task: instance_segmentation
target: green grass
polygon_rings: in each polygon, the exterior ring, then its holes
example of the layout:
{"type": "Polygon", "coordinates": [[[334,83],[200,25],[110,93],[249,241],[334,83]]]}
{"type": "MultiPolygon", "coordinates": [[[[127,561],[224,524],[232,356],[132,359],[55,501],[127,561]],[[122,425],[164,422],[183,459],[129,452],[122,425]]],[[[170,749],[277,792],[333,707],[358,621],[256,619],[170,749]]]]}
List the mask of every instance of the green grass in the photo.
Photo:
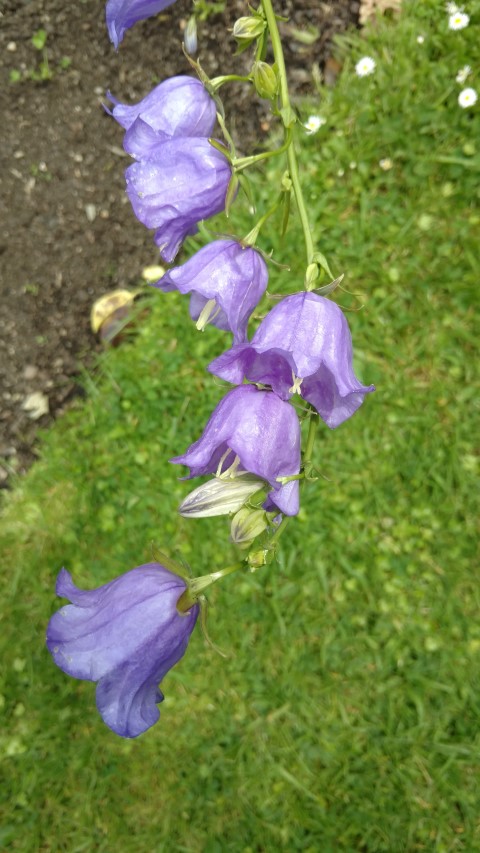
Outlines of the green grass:
{"type": "MultiPolygon", "coordinates": [[[[338,45],[347,58],[338,86],[303,111],[320,112],[328,121],[316,136],[305,138],[302,157],[308,204],[320,246],[348,290],[334,296],[349,313],[359,378],[378,387],[353,418],[334,432],[322,428],[315,454],[322,478],[303,492],[301,513],[286,532],[277,565],[218,584],[210,595],[209,634],[229,657],[219,657],[196,631],[184,660],[165,680],[161,722],[137,741],[124,741],[111,734],[95,712],[93,684],[76,682],[57,671],[42,644],[46,622],[59,603],[53,592],[56,573],[65,564],[79,585],[97,585],[163,551],[186,560],[198,575],[232,562],[225,521],[183,521],[174,511],[187,488],[167,460],[193,442],[224,390],[203,368],[226,344],[214,328],[199,335],[188,321],[187,304],[177,296],[154,294],[131,342],[105,355],[95,378],[87,378],[88,401],[62,419],[44,438],[42,457],[7,500],[0,533],[4,552],[0,756],[1,848],[29,851],[186,851],[190,853],[285,851],[451,852],[480,850],[478,659],[480,648],[478,567],[475,537],[479,514],[477,437],[479,401],[477,322],[480,111],[459,109],[454,75],[463,64],[480,67],[479,4],[468,4],[473,23],[464,32],[448,33],[442,2],[407,3],[400,22],[380,24],[338,45]],[[377,74],[363,80],[353,76],[354,61],[366,54],[376,58],[377,74]],[[388,156],[394,165],[385,173],[377,163],[388,156]]],[[[291,261],[291,272],[271,268],[271,291],[286,292],[301,286],[301,235],[294,220],[283,243],[272,224],[262,243],[279,262],[291,261]]],[[[252,183],[260,213],[279,185],[283,167],[271,165],[252,183]]],[[[242,235],[253,225],[239,202],[232,226],[242,235]]]]}

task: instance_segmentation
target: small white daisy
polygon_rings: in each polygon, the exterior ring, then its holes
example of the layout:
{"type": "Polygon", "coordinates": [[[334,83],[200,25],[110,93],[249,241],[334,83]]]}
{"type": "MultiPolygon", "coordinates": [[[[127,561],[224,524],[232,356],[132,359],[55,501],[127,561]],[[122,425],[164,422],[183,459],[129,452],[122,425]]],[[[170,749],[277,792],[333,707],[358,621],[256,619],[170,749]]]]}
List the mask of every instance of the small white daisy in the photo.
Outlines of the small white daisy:
{"type": "Polygon", "coordinates": [[[326,120],[324,117],[317,115],[310,115],[307,121],[305,122],[304,127],[306,131],[309,135],[315,134],[322,126],[326,124],[326,120]]]}
{"type": "Polygon", "coordinates": [[[448,25],[449,29],[457,31],[462,29],[468,26],[470,20],[469,15],[459,10],[456,11],[456,12],[450,15],[448,25]]]}
{"type": "Polygon", "coordinates": [[[362,77],[367,76],[373,73],[376,67],[376,64],[372,57],[367,56],[362,58],[356,63],[355,67],[355,71],[358,77],[362,77]]]}
{"type": "Polygon", "coordinates": [[[460,84],[464,84],[471,73],[471,67],[467,65],[459,70],[456,76],[456,82],[460,84]]]}
{"type": "Polygon", "coordinates": [[[418,35],[416,39],[417,43],[421,45],[422,44],[424,43],[425,39],[423,35],[418,35]]]}
{"type": "Polygon", "coordinates": [[[477,92],[472,88],[464,88],[460,93],[458,97],[458,101],[459,105],[463,108],[468,108],[474,105],[477,101],[477,92]]]}
{"type": "Polygon", "coordinates": [[[384,171],[388,171],[393,168],[393,161],[389,158],[384,158],[379,161],[379,165],[382,170],[384,171]]]}
{"type": "Polygon", "coordinates": [[[460,11],[458,6],[454,3],[449,1],[446,5],[446,10],[449,15],[453,15],[459,11],[460,11]]]}

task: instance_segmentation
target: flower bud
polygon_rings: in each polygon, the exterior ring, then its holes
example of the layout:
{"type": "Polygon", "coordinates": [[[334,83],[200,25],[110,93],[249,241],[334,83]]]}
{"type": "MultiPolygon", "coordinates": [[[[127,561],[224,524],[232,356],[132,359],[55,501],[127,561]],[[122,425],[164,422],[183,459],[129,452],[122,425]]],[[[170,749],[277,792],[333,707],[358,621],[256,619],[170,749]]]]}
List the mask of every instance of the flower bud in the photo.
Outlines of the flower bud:
{"type": "Polygon", "coordinates": [[[233,29],[233,34],[234,38],[240,41],[249,40],[253,40],[262,35],[266,26],[265,20],[259,16],[246,16],[238,19],[235,23],[233,29]]]}
{"type": "Polygon", "coordinates": [[[268,527],[268,518],[266,512],[261,509],[251,509],[247,507],[242,507],[236,514],[233,519],[231,525],[231,538],[234,543],[242,548],[248,547],[254,539],[262,533],[268,527]]]}
{"type": "Polygon", "coordinates": [[[308,291],[312,290],[319,277],[320,272],[319,267],[317,263],[312,263],[307,266],[305,277],[305,287],[308,291]]]}
{"type": "Polygon", "coordinates": [[[258,61],[254,63],[253,72],[253,79],[256,90],[259,96],[266,99],[273,100],[278,90],[278,79],[275,69],[267,63],[262,61],[258,61]]]}
{"type": "Polygon", "coordinates": [[[264,482],[249,474],[243,474],[232,478],[224,479],[216,477],[195,489],[184,499],[179,508],[180,515],[190,518],[211,517],[237,512],[252,495],[264,486],[264,482]]]}
{"type": "Polygon", "coordinates": [[[197,52],[198,44],[197,29],[196,18],[193,14],[189,19],[185,28],[184,35],[184,44],[186,52],[191,55],[197,52]]]}

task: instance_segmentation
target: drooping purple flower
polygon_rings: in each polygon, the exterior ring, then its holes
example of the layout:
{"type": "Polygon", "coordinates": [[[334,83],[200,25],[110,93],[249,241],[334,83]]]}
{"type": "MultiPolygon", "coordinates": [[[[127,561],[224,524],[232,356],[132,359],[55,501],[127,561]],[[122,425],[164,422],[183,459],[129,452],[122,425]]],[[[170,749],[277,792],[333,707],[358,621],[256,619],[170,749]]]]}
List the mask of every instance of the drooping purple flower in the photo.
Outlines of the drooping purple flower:
{"type": "Polygon", "coordinates": [[[231,169],[227,158],[204,138],[182,138],[176,137],[160,143],[152,149],[147,159],[134,163],[126,170],[127,192],[136,216],[148,228],[156,229],[155,240],[166,263],[172,262],[186,236],[196,233],[198,222],[224,210],[227,189],[231,176],[231,169]]]}
{"type": "Polygon", "coordinates": [[[208,368],[213,374],[238,385],[244,379],[268,385],[284,400],[288,400],[296,391],[315,408],[328,426],[333,429],[350,417],[362,403],[365,395],[375,389],[373,385],[363,386],[354,375],[351,336],[346,319],[341,310],[334,302],[310,292],[302,292],[286,297],[273,308],[261,323],[250,343],[236,345],[213,361],[208,368]]]}
{"type": "Polygon", "coordinates": [[[271,392],[245,385],[231,390],[219,403],[212,414],[201,437],[189,447],[186,453],[169,460],[174,463],[187,465],[191,470],[187,479],[207,474],[220,474],[233,465],[238,476],[247,471],[272,486],[268,496],[270,509],[271,504],[287,515],[297,515],[299,507],[299,484],[297,479],[282,484],[277,478],[296,476],[300,469],[300,428],[297,415],[293,407],[271,392]]]}
{"type": "Polygon", "coordinates": [[[159,13],[172,4],[175,0],[108,0],[106,7],[106,21],[110,39],[116,50],[123,39],[125,32],[138,21],[146,19],[159,13]]]}
{"type": "Polygon", "coordinates": [[[66,673],[79,679],[97,682],[96,698],[98,710],[106,724],[116,733],[124,737],[136,737],[154,724],[160,716],[157,704],[164,698],[157,685],[183,655],[198,617],[198,606],[194,605],[187,614],[180,614],[175,607],[186,586],[184,580],[157,563],[149,563],[133,569],[97,589],[86,591],[77,588],[66,570],[62,569],[57,577],[56,591],[58,595],[69,599],[71,604],[64,606],[51,618],[47,630],[47,646],[57,665],[66,673]]]}
{"type": "Polygon", "coordinates": [[[268,273],[266,264],[260,254],[252,248],[233,240],[217,240],[200,249],[194,256],[181,266],[171,269],[154,285],[165,292],[177,289],[182,293],[191,293],[190,313],[201,329],[208,321],[218,328],[233,333],[235,344],[246,341],[248,319],[265,291],[268,283],[268,273]]]}
{"type": "Polygon", "coordinates": [[[188,137],[193,136],[208,137],[212,134],[216,119],[216,105],[200,80],[184,75],[180,75],[168,79],[160,83],[139,102],[133,105],[121,104],[109,91],[108,96],[114,105],[110,113],[117,122],[127,131],[139,117],[156,132],[167,137],[178,136],[188,137]]]}

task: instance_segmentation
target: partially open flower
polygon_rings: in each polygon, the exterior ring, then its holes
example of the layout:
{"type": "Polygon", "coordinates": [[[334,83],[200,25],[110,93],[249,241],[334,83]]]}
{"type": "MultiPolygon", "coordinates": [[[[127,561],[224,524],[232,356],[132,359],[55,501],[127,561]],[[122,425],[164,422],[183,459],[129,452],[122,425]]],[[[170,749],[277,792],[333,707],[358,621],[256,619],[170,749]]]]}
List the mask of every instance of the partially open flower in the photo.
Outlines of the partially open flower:
{"type": "Polygon", "coordinates": [[[242,476],[246,472],[254,475],[270,485],[269,501],[278,509],[288,515],[296,515],[299,508],[299,483],[294,479],[282,484],[278,478],[298,476],[300,469],[300,425],[294,408],[269,391],[261,391],[252,386],[241,386],[230,391],[219,403],[210,418],[201,437],[182,455],[172,459],[172,463],[183,464],[190,468],[189,478],[208,474],[225,475],[228,468],[235,468],[230,476],[242,476]]]}
{"type": "Polygon", "coordinates": [[[105,723],[116,733],[124,737],[136,737],[154,724],[160,716],[157,704],[164,698],[157,686],[165,675],[183,656],[198,615],[198,606],[194,605],[186,614],[177,612],[177,602],[186,589],[185,581],[156,562],[135,568],[97,589],[86,591],[78,589],[65,569],[60,570],[56,587],[57,594],[70,600],[71,604],[64,606],[51,618],[47,630],[47,646],[57,665],[66,673],[76,678],[98,682],[96,691],[97,707],[105,723]]]}
{"type": "Polygon", "coordinates": [[[347,322],[341,310],[334,302],[310,292],[301,292],[285,298],[272,309],[262,322],[250,343],[236,345],[213,361],[208,368],[213,374],[238,385],[245,379],[268,385],[285,401],[297,392],[314,407],[328,426],[333,429],[350,417],[363,402],[365,394],[374,390],[374,385],[363,386],[355,376],[352,363],[353,356],[351,337],[347,322]]]}
{"type": "Polygon", "coordinates": [[[216,240],[201,249],[183,265],[170,270],[154,285],[165,292],[177,289],[182,293],[191,293],[190,314],[197,323],[198,328],[203,328],[208,322],[219,328],[233,333],[235,343],[245,342],[247,338],[247,325],[250,316],[266,289],[268,280],[268,273],[266,265],[260,254],[252,248],[243,246],[235,240],[216,240]]]}
{"type": "Polygon", "coordinates": [[[208,137],[212,134],[216,119],[216,105],[199,79],[183,75],[179,75],[168,79],[160,83],[140,101],[136,104],[130,105],[120,103],[111,93],[106,93],[114,105],[110,113],[117,122],[127,130],[132,126],[136,119],[140,118],[156,132],[168,136],[193,136],[208,137]]]}
{"type": "Polygon", "coordinates": [[[137,22],[153,16],[159,13],[172,4],[175,0],[108,0],[106,7],[106,21],[110,39],[117,50],[119,45],[123,39],[125,32],[137,22]]]}
{"type": "Polygon", "coordinates": [[[148,228],[156,229],[155,241],[159,247],[162,258],[168,263],[172,262],[186,236],[196,233],[198,222],[224,210],[227,189],[231,176],[231,169],[227,158],[205,139],[196,137],[190,138],[176,137],[160,143],[151,150],[148,158],[132,164],[126,171],[127,192],[136,216],[148,228]]]}

